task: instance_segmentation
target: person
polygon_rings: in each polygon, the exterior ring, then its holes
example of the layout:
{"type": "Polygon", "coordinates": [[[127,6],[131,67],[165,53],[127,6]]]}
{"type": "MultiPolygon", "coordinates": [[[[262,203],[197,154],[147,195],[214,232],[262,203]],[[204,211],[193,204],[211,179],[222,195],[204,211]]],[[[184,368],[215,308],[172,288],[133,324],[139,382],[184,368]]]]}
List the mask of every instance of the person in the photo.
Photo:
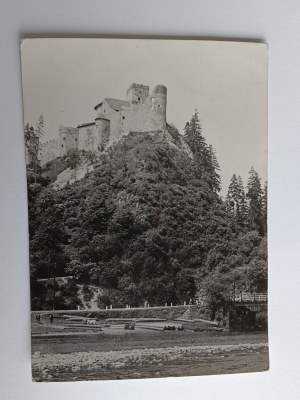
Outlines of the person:
{"type": "Polygon", "coordinates": [[[54,316],[52,315],[54,314],[50,314],[49,316],[51,324],[53,323],[54,316]]]}

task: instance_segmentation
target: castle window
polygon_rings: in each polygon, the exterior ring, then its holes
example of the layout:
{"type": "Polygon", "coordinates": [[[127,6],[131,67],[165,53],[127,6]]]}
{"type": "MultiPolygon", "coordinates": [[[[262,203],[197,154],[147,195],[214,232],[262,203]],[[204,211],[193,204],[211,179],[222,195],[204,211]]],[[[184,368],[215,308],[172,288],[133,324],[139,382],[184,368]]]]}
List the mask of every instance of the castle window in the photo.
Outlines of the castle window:
{"type": "Polygon", "coordinates": [[[125,118],[125,116],[122,116],[123,121],[125,118]]]}
{"type": "Polygon", "coordinates": [[[139,102],[140,101],[140,97],[138,97],[139,102]]]}
{"type": "Polygon", "coordinates": [[[62,147],[64,147],[63,144],[62,147]]]}
{"type": "Polygon", "coordinates": [[[160,105],[157,106],[160,107],[160,105]]]}
{"type": "Polygon", "coordinates": [[[75,138],[75,142],[76,141],[79,139],[75,138]]]}

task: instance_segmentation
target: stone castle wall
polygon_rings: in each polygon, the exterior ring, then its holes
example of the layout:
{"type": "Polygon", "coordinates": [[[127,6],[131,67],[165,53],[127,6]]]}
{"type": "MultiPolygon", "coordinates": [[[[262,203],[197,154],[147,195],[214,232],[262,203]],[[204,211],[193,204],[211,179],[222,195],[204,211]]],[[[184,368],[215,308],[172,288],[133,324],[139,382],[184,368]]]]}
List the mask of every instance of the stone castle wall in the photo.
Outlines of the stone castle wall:
{"type": "Polygon", "coordinates": [[[91,123],[89,124],[84,124],[78,127],[78,150],[95,151],[97,150],[97,141],[95,135],[95,123],[91,123]]]}
{"type": "Polygon", "coordinates": [[[111,121],[105,118],[97,118],[96,120],[95,133],[97,148],[98,151],[103,151],[107,144],[108,144],[110,137],[111,121]]]}
{"type": "Polygon", "coordinates": [[[58,141],[58,156],[62,157],[62,156],[66,155],[68,151],[74,149],[78,149],[78,146],[79,132],[78,128],[59,126],[58,141]]]}
{"type": "Polygon", "coordinates": [[[44,165],[49,162],[56,158],[58,154],[58,140],[56,139],[52,139],[40,145],[40,159],[41,165],[44,165]]]}

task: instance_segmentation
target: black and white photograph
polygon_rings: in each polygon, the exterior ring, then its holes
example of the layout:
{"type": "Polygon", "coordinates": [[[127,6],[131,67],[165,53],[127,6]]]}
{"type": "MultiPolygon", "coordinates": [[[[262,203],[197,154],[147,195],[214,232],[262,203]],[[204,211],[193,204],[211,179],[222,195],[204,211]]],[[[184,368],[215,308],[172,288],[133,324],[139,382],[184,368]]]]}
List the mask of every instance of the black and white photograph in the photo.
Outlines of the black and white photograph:
{"type": "Polygon", "coordinates": [[[268,152],[268,47],[265,43],[203,40],[43,38],[22,40],[21,48],[24,124],[28,201],[32,381],[43,382],[156,378],[260,372],[269,370],[268,332],[267,164],[268,152]]]}

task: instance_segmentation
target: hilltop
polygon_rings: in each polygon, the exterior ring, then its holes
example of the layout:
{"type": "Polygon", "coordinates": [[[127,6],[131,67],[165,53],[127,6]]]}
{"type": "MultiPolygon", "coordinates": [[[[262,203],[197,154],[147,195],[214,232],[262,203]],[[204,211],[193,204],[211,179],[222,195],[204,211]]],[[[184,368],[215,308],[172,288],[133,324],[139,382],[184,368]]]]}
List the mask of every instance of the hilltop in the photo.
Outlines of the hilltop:
{"type": "MultiPolygon", "coordinates": [[[[139,306],[147,300],[151,305],[161,305],[167,303],[179,304],[197,296],[204,296],[213,312],[228,293],[234,277],[241,285],[245,282],[256,285],[255,277],[251,275],[253,260],[265,260],[265,244],[257,231],[241,229],[218,195],[218,176],[216,158],[203,137],[196,143],[181,135],[175,127],[169,125],[165,131],[132,132],[100,154],[78,178],[60,185],[61,174],[84,168],[87,162],[81,154],[73,170],[65,159],[54,160],[43,172],[38,183],[29,185],[30,235],[32,294],[33,309],[47,308],[52,304],[53,290],[50,283],[46,289],[37,283],[37,279],[55,276],[73,275],[77,284],[99,286],[101,290],[96,303],[101,307],[111,304],[115,306],[139,306]]],[[[75,285],[71,284],[56,294],[56,308],[74,307],[80,303],[75,285]]]]}

